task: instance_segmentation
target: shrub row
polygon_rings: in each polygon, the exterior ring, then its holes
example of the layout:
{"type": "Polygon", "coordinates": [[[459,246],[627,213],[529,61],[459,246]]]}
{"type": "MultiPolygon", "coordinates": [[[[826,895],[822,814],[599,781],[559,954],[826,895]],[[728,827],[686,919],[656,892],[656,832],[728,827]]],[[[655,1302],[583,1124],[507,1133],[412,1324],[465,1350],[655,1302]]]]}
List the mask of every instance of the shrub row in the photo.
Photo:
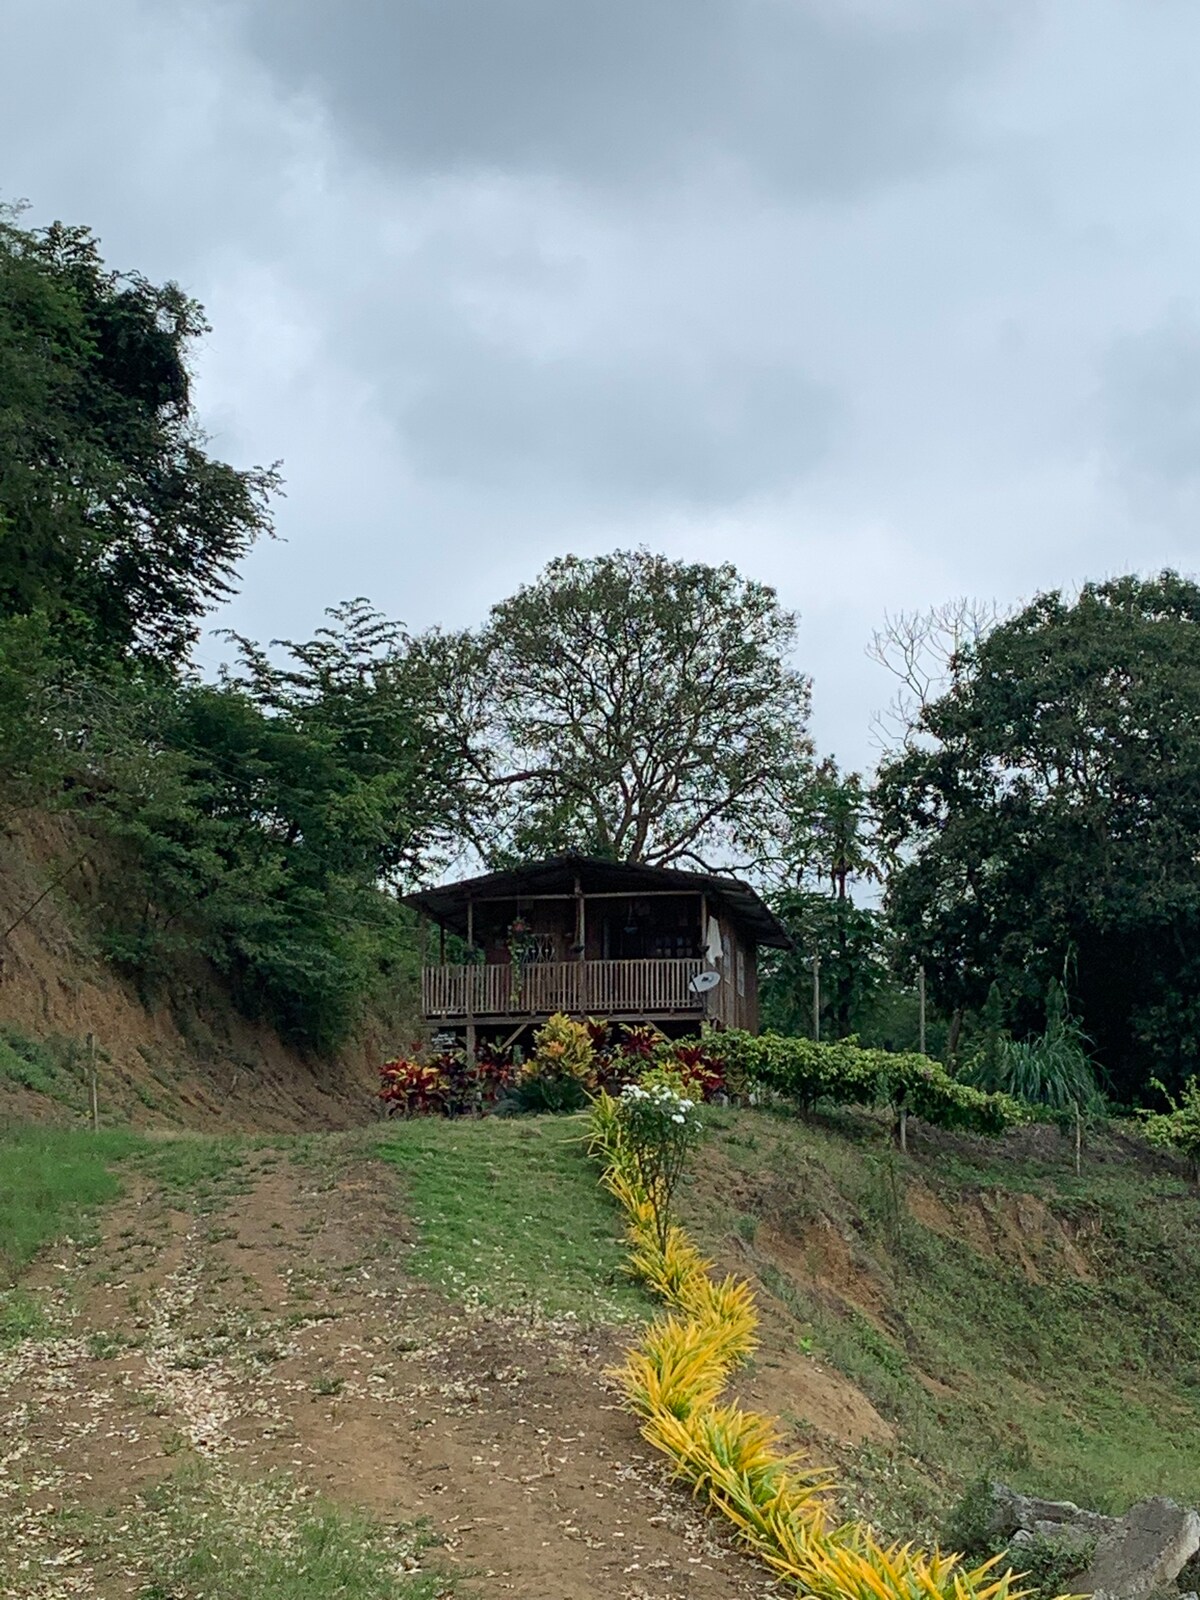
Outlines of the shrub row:
{"type": "Polygon", "coordinates": [[[461,1046],[398,1057],[381,1064],[379,1096],[391,1114],[405,1116],[438,1115],[450,1117],[485,1114],[494,1110],[568,1112],[582,1109],[596,1093],[613,1093],[659,1073],[696,1101],[707,1100],[725,1091],[723,1066],[712,1052],[710,1039],[673,1043],[653,1027],[616,1025],[594,1018],[577,1020],[560,1013],[550,1017],[537,1033],[528,1061],[481,1041],[472,1056],[461,1046]]]}
{"type": "Polygon", "coordinates": [[[887,1106],[907,1112],[939,1127],[995,1136],[1026,1119],[1025,1109],[1007,1094],[985,1091],[955,1079],[938,1063],[920,1053],[897,1053],[862,1047],[852,1040],[825,1043],[769,1033],[759,1036],[735,1031],[705,1037],[709,1053],[723,1061],[730,1084],[748,1091],[766,1088],[808,1109],[821,1100],[840,1106],[887,1106]]]}

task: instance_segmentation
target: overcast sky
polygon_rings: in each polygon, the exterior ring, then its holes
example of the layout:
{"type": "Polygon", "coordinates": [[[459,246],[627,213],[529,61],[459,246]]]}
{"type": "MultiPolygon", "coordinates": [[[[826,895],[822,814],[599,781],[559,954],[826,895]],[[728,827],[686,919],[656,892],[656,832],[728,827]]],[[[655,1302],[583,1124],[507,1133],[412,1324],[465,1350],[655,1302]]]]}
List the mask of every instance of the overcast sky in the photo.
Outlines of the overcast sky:
{"type": "Polygon", "coordinates": [[[0,195],[30,200],[32,218],[92,224],[112,264],[179,281],[206,304],[214,329],[199,357],[198,403],[217,452],[242,465],[282,458],[287,484],[275,541],[256,550],[226,621],[259,637],[308,635],[329,603],[362,593],[411,626],[471,624],[554,555],[644,544],[689,558],[732,560],[802,613],[799,664],[815,678],[814,728],[821,747],[853,765],[872,758],[867,722],[890,688],[863,648],[885,612],[968,594],[1005,601],[1122,570],[1200,566],[1200,7],[1192,0],[0,0],[0,195]]]}

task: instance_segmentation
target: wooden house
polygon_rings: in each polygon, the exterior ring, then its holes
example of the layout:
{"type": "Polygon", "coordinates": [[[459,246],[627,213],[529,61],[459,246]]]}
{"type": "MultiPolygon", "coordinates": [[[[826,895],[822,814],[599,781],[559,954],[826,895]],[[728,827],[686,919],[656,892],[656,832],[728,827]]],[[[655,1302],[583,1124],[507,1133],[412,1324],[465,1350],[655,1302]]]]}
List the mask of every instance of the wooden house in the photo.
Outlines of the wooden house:
{"type": "Polygon", "coordinates": [[[422,969],[423,1016],[435,1027],[510,1043],[555,1012],[633,1023],[652,1023],[673,1036],[695,1031],[701,1022],[758,1031],[758,948],[787,948],[791,941],[782,925],[750,886],[728,877],[567,855],[426,890],[405,901],[440,929],[438,960],[422,969]],[[447,959],[447,934],[462,942],[447,959]]]}

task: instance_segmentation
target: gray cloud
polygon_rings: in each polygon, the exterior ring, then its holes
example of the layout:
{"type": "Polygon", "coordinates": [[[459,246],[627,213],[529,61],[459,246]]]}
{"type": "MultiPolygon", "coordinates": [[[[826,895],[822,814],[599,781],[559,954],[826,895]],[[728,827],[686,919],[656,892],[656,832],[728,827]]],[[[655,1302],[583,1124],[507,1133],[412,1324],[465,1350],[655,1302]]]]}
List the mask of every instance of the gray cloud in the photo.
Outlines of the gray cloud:
{"type": "Polygon", "coordinates": [[[1200,124],[1194,77],[1200,18],[1188,0],[597,0],[179,0],[5,0],[0,193],[30,196],[35,221],[57,216],[94,225],[113,264],[179,280],[208,306],[214,330],[198,354],[196,396],[217,448],[239,462],[284,460],[289,493],[223,621],[259,637],[303,635],[339,597],[364,592],[412,627],[472,622],[555,554],[645,543],[689,559],[734,560],[803,614],[799,665],[814,674],[817,738],[847,761],[869,760],[868,715],[889,691],[861,652],[881,613],[968,592],[1004,600],[1129,567],[1196,566],[1200,485],[1200,214],[1193,204],[1200,124]]]}
{"type": "Polygon", "coordinates": [[[1140,499],[1146,495],[1169,494],[1200,488],[1200,323],[1177,308],[1166,319],[1146,331],[1124,337],[1113,345],[1103,362],[1099,401],[1109,464],[1127,490],[1140,499]]]}
{"type": "Polygon", "coordinates": [[[945,162],[963,142],[957,101],[965,83],[998,63],[1030,14],[1029,0],[856,4],[851,0],[363,0],[249,0],[249,36],[267,65],[328,103],[335,118],[382,160],[436,172],[463,168],[534,173],[612,185],[676,181],[727,163],[783,191],[823,195],[853,193],[945,162]]]}
{"type": "Polygon", "coordinates": [[[834,408],[833,398],[790,366],[700,355],[693,362],[657,363],[640,373],[626,365],[564,359],[536,362],[503,353],[479,351],[463,374],[435,370],[404,416],[403,433],[416,469],[462,482],[511,489],[539,474],[555,488],[686,505],[728,501],[770,492],[806,473],[826,453],[834,408]]]}

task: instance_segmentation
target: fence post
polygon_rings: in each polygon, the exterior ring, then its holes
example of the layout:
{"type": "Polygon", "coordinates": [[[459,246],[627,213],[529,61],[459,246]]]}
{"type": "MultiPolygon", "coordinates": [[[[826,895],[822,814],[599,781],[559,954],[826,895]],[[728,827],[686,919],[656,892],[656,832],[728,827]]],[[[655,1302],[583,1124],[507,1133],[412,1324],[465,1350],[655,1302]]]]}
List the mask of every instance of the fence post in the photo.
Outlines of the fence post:
{"type": "Polygon", "coordinates": [[[918,983],[919,1017],[919,1051],[922,1055],[926,1054],[926,981],[924,964],[918,967],[917,975],[918,983]]]}
{"type": "Polygon", "coordinates": [[[813,1007],[813,1037],[816,1042],[820,1042],[820,975],[821,959],[819,954],[814,954],[812,959],[813,1007]]]}
{"type": "Polygon", "coordinates": [[[89,1032],[86,1037],[89,1066],[89,1077],[93,1132],[99,1132],[98,1088],[95,1038],[93,1033],[89,1032]]]}

